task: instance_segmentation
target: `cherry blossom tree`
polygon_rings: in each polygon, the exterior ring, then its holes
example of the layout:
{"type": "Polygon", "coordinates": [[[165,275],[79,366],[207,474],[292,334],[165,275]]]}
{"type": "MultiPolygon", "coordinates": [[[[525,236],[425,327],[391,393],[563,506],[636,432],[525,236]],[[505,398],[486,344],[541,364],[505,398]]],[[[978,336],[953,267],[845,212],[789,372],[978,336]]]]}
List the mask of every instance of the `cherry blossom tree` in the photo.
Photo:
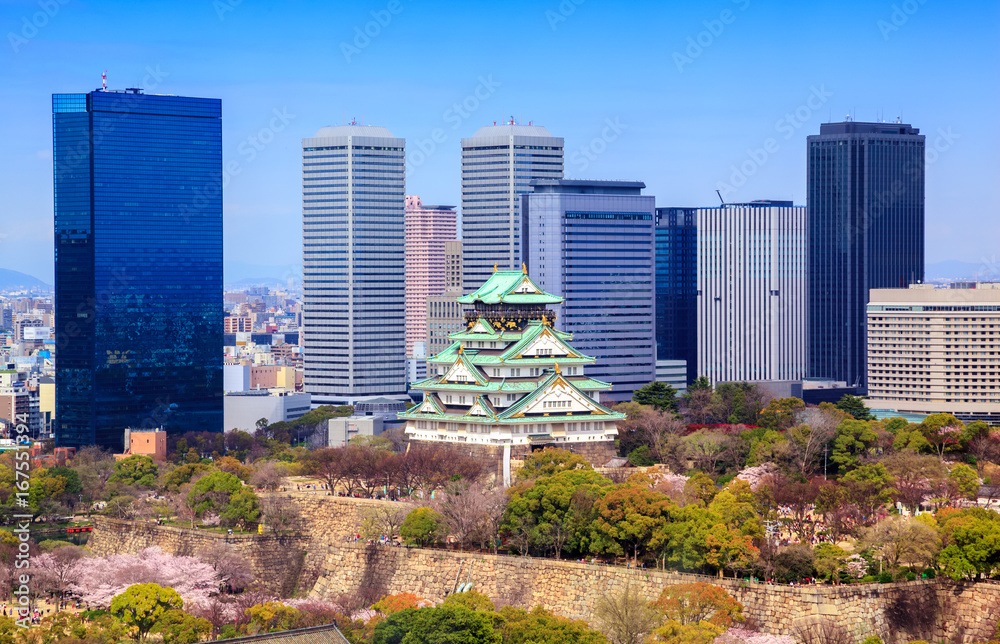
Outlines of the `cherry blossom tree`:
{"type": "Polygon", "coordinates": [[[204,602],[211,593],[217,591],[221,580],[219,574],[212,566],[195,557],[176,556],[167,554],[157,547],[152,547],[135,554],[121,554],[100,558],[86,558],[79,561],[79,574],[68,585],[70,590],[84,601],[92,605],[103,607],[109,606],[112,599],[134,584],[153,583],[176,590],[187,604],[204,602]]]}

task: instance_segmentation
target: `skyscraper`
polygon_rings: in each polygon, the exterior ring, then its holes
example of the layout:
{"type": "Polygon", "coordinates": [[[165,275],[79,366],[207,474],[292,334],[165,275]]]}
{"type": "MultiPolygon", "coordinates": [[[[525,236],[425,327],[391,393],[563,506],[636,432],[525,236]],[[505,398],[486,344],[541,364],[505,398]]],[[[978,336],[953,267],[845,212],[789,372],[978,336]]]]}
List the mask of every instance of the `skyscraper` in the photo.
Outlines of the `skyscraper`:
{"type": "Polygon", "coordinates": [[[614,389],[604,395],[619,400],[628,400],[636,389],[655,380],[654,197],[640,194],[645,183],[623,181],[536,180],[532,182],[533,192],[523,195],[521,210],[524,231],[523,256],[528,273],[534,276],[541,288],[564,299],[562,303],[553,307],[562,328],[573,335],[573,345],[597,360],[589,372],[593,378],[614,383],[614,389]]]}
{"type": "Polygon", "coordinates": [[[697,244],[696,208],[657,208],[655,233],[656,299],[656,350],[657,360],[686,360],[686,382],[691,383],[698,377],[697,350],[697,284],[696,280],[697,244]]]}
{"type": "Polygon", "coordinates": [[[315,404],[352,404],[361,397],[406,395],[404,239],[405,197],[405,142],[382,127],[349,125],[321,128],[314,137],[303,139],[303,198],[304,386],[315,404]]]}
{"type": "Polygon", "coordinates": [[[534,179],[562,179],[564,164],[563,138],[553,137],[545,127],[516,124],[512,123],[482,127],[471,138],[462,138],[462,223],[464,287],[470,293],[487,281],[495,268],[521,268],[520,194],[530,191],[530,182],[534,179]]]}
{"type": "Polygon", "coordinates": [[[806,351],[806,208],[782,201],[758,201],[697,210],[698,244],[697,275],[697,342],[699,371],[713,383],[736,381],[797,380],[805,377],[806,351]]]}
{"type": "Polygon", "coordinates": [[[849,385],[866,386],[866,307],[871,289],[904,287],[924,280],[924,136],[908,124],[846,122],[821,124],[820,134],[807,137],[808,154],[807,187],[809,222],[808,287],[810,299],[808,321],[808,375],[844,381],[849,385]]]}
{"type": "Polygon", "coordinates": [[[168,432],[223,431],[222,344],[222,193],[221,100],[144,94],[141,89],[53,95],[54,198],[57,372],[56,401],[56,435],[59,446],[99,445],[120,450],[126,428],[164,427],[168,432]]]}
{"type": "Polygon", "coordinates": [[[445,290],[440,294],[427,297],[427,322],[426,351],[427,357],[431,357],[453,345],[448,335],[457,332],[465,327],[463,307],[456,300],[462,296],[462,240],[445,242],[445,290]]]}
{"type": "Polygon", "coordinates": [[[446,256],[445,247],[447,242],[457,240],[457,215],[453,206],[423,205],[419,196],[406,196],[405,235],[405,259],[406,337],[406,357],[414,357],[413,346],[415,342],[424,342],[427,338],[427,325],[428,297],[442,295],[446,287],[446,256]]]}

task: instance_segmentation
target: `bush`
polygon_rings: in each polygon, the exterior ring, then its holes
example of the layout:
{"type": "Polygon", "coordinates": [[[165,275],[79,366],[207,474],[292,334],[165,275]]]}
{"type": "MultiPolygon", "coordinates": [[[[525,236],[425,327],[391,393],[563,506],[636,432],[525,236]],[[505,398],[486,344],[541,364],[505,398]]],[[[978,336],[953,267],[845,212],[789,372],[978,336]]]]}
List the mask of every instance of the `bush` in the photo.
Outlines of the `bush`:
{"type": "Polygon", "coordinates": [[[883,644],[883,641],[877,636],[870,636],[861,643],[864,644],[883,644]]]}
{"type": "Polygon", "coordinates": [[[917,578],[916,574],[912,572],[907,572],[906,575],[906,580],[909,581],[915,581],[917,578]]]}
{"type": "Polygon", "coordinates": [[[893,580],[891,573],[883,572],[878,577],[878,583],[891,583],[893,580]]]}
{"type": "Polygon", "coordinates": [[[637,467],[648,467],[654,465],[656,461],[653,457],[651,451],[647,446],[643,445],[631,451],[628,456],[628,459],[631,464],[637,467]]]}
{"type": "Polygon", "coordinates": [[[878,581],[877,577],[873,575],[866,575],[858,580],[859,583],[874,583],[878,581]]]}
{"type": "Polygon", "coordinates": [[[935,569],[929,567],[923,570],[923,576],[927,579],[934,579],[936,575],[935,569]]]}

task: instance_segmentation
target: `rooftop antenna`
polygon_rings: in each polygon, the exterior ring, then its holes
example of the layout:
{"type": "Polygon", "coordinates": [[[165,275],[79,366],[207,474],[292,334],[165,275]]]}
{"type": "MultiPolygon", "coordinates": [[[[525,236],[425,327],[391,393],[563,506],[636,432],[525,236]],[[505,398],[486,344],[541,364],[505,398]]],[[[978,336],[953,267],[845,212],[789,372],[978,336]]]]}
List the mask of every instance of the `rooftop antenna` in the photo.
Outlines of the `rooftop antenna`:
{"type": "Polygon", "coordinates": [[[721,205],[725,207],[725,203],[720,191],[717,188],[716,192],[720,199],[721,205]]]}
{"type": "Polygon", "coordinates": [[[105,71],[102,74],[102,91],[106,91],[107,70],[103,70],[105,71]]]}

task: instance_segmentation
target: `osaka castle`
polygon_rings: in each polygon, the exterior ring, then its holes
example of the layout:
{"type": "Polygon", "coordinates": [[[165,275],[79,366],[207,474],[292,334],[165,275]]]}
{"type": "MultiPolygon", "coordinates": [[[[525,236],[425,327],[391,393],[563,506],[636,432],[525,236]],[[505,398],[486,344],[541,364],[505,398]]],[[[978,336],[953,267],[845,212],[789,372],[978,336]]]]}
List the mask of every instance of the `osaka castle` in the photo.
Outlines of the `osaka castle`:
{"type": "Polygon", "coordinates": [[[399,417],[407,421],[405,431],[412,442],[443,443],[495,463],[506,482],[510,481],[510,458],[524,458],[530,451],[552,446],[579,453],[598,467],[615,456],[614,438],[623,415],[599,404],[600,392],[611,389],[612,384],[587,377],[583,370],[596,360],[577,351],[570,345],[571,334],[555,329],[555,314],[546,306],[561,303],[563,299],[545,292],[523,271],[496,271],[476,292],[456,299],[459,303],[471,307],[464,311],[466,329],[448,336],[453,342],[447,349],[427,360],[428,379],[410,385],[424,394],[421,402],[399,417]]]}

